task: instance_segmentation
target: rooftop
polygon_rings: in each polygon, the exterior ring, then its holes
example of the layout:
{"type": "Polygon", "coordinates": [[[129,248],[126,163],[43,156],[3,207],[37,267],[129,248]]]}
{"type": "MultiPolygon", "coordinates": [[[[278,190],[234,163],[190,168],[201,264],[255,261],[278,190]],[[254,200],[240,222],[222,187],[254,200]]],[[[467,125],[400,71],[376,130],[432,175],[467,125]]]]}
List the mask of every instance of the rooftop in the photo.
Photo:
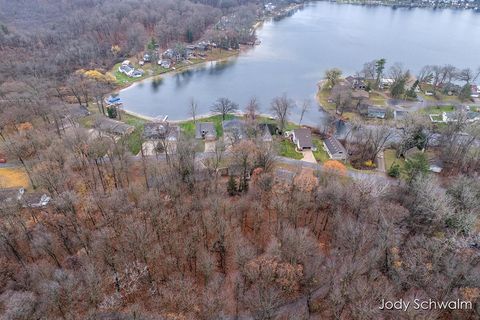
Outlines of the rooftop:
{"type": "Polygon", "coordinates": [[[347,154],[346,150],[343,146],[336,138],[332,136],[324,140],[325,145],[331,154],[347,154]]]}
{"type": "Polygon", "coordinates": [[[153,122],[151,123],[145,123],[144,128],[143,137],[148,140],[158,140],[167,138],[171,140],[176,140],[179,135],[179,127],[171,125],[167,122],[153,122]]]}
{"type": "Polygon", "coordinates": [[[293,131],[295,138],[298,142],[299,146],[302,148],[312,148],[313,146],[311,131],[310,129],[306,128],[297,128],[299,129],[294,129],[293,131]]]}
{"type": "Polygon", "coordinates": [[[203,139],[207,137],[208,136],[211,138],[216,138],[216,131],[215,126],[213,122],[197,122],[196,125],[196,129],[195,138],[198,139],[203,139]]]}
{"type": "Polygon", "coordinates": [[[134,127],[130,125],[126,124],[122,122],[105,117],[100,117],[96,119],[95,123],[95,127],[102,131],[113,134],[118,135],[123,135],[132,133],[134,131],[134,127]]]}

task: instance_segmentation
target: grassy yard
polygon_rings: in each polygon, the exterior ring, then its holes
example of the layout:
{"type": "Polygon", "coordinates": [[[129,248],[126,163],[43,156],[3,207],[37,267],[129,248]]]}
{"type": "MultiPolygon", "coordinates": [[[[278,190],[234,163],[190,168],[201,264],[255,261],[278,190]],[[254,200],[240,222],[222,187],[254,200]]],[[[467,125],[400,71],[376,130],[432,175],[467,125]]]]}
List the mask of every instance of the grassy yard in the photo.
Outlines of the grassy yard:
{"type": "Polygon", "coordinates": [[[133,133],[123,138],[126,139],[126,143],[130,152],[135,155],[139,153],[141,150],[143,140],[142,137],[144,125],[147,121],[129,114],[122,113],[121,117],[121,121],[125,122],[127,124],[131,125],[135,127],[133,133]]]}
{"type": "Polygon", "coordinates": [[[377,92],[372,91],[370,94],[370,95],[369,99],[372,104],[382,106],[386,106],[386,99],[384,96],[377,92]]]}
{"type": "Polygon", "coordinates": [[[335,104],[328,102],[328,100],[331,94],[331,90],[323,87],[318,91],[317,95],[317,99],[319,103],[324,109],[329,110],[334,110],[336,109],[335,104]]]}
{"type": "Polygon", "coordinates": [[[300,160],[304,157],[303,156],[302,154],[296,151],[295,146],[290,140],[284,139],[279,142],[279,155],[285,157],[291,158],[293,159],[300,160]]]}
{"type": "Polygon", "coordinates": [[[440,114],[443,112],[450,112],[455,111],[455,107],[451,105],[445,105],[443,106],[434,106],[426,108],[421,110],[421,112],[428,115],[429,114],[440,114]]]}
{"type": "Polygon", "coordinates": [[[400,167],[401,177],[403,176],[403,172],[405,163],[405,159],[403,158],[397,158],[396,155],[396,150],[392,149],[386,149],[384,152],[385,168],[387,172],[391,167],[394,164],[398,164],[400,167]]]}
{"type": "Polygon", "coordinates": [[[317,162],[322,163],[329,160],[330,159],[328,153],[324,150],[323,143],[320,138],[315,138],[314,137],[313,142],[317,150],[313,152],[314,156],[317,161],[317,162]]]}
{"type": "Polygon", "coordinates": [[[30,184],[28,177],[24,170],[20,168],[0,168],[0,188],[18,188],[22,187],[27,188],[31,185],[30,184]]]}

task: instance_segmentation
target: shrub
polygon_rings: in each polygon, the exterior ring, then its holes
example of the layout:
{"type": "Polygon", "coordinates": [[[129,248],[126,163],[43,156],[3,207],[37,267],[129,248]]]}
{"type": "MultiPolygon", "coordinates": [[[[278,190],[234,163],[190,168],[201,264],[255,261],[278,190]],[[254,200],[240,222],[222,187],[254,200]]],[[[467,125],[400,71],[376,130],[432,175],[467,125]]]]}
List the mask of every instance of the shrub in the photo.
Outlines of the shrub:
{"type": "Polygon", "coordinates": [[[387,174],[391,177],[395,178],[399,178],[401,173],[400,169],[400,165],[395,163],[394,162],[388,170],[387,174]]]}

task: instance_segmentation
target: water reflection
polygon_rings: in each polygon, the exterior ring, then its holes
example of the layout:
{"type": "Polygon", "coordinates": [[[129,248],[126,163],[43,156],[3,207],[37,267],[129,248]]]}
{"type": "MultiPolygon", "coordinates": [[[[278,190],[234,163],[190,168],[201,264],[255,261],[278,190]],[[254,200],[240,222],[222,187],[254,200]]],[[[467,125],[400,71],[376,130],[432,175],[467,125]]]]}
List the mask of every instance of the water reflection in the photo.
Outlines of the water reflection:
{"type": "Polygon", "coordinates": [[[157,92],[160,88],[164,81],[163,78],[157,77],[159,78],[156,78],[152,79],[151,84],[152,90],[153,92],[157,92]]]}
{"type": "MultiPolygon", "coordinates": [[[[208,114],[211,104],[219,97],[227,97],[244,108],[251,96],[257,96],[263,113],[268,113],[270,104],[273,98],[285,93],[294,101],[303,101],[308,98],[314,101],[318,82],[323,76],[326,69],[334,67],[342,68],[344,75],[353,74],[361,69],[365,62],[383,57],[387,59],[387,70],[394,62],[401,62],[415,74],[426,64],[453,64],[459,68],[477,68],[480,42],[464,34],[480,35],[480,20],[478,14],[470,11],[412,9],[342,5],[326,2],[313,2],[291,17],[277,21],[265,22],[257,32],[261,43],[235,58],[217,62],[207,62],[182,72],[167,74],[155,79],[148,79],[120,92],[126,110],[152,116],[165,113],[172,121],[188,118],[189,98],[194,97],[199,106],[199,114],[208,114]]],[[[304,117],[302,123],[318,126],[324,125],[326,114],[313,107],[304,117]]],[[[301,109],[297,107],[292,113],[291,118],[298,121],[301,109]]]]}

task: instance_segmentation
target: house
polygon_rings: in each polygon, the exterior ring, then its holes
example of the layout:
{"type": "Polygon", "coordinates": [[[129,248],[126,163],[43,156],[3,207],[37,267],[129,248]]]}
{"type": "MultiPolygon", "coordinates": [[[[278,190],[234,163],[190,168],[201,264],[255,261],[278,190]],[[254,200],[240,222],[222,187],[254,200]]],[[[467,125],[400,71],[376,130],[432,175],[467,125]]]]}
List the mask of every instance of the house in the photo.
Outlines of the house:
{"type": "Polygon", "coordinates": [[[47,206],[51,200],[49,196],[44,193],[32,192],[28,192],[23,188],[18,189],[12,188],[6,189],[0,189],[0,205],[13,205],[18,204],[25,208],[42,208],[47,206]]]}
{"type": "Polygon", "coordinates": [[[138,70],[136,69],[131,65],[129,60],[124,60],[120,66],[119,65],[118,71],[128,76],[129,77],[137,78],[143,76],[144,72],[142,70],[138,70]]]}
{"type": "Polygon", "coordinates": [[[168,49],[162,54],[162,58],[175,61],[181,61],[182,59],[182,55],[178,50],[174,49],[168,49]]]}
{"type": "Polygon", "coordinates": [[[130,77],[137,78],[142,77],[144,74],[143,70],[135,69],[134,70],[131,74],[130,77]]]}
{"type": "Polygon", "coordinates": [[[324,140],[323,145],[324,145],[324,149],[328,154],[330,158],[330,159],[337,160],[346,160],[348,155],[346,150],[343,146],[335,137],[332,136],[324,140]]]}
{"type": "Polygon", "coordinates": [[[364,78],[350,76],[345,79],[350,85],[352,89],[357,90],[365,90],[367,89],[367,85],[365,81],[364,82],[364,78]]]}
{"type": "Polygon", "coordinates": [[[62,105],[55,109],[59,114],[62,119],[66,119],[74,121],[82,118],[87,116],[91,114],[89,110],[84,106],[79,104],[69,104],[67,105],[62,105]]]}
{"type": "Polygon", "coordinates": [[[292,140],[295,144],[298,150],[302,151],[305,150],[314,150],[315,148],[313,144],[311,130],[307,128],[297,128],[299,129],[294,129],[292,133],[292,140]]]}
{"type": "Polygon", "coordinates": [[[129,65],[125,64],[120,65],[118,71],[130,77],[133,73],[135,69],[129,65]]]}
{"type": "Polygon", "coordinates": [[[385,109],[372,106],[369,106],[367,109],[367,116],[368,118],[372,118],[385,119],[387,114],[387,110],[385,109]]]}
{"type": "Polygon", "coordinates": [[[123,136],[131,134],[134,131],[135,127],[119,121],[104,117],[98,117],[95,122],[95,126],[98,130],[106,133],[118,136],[123,136]]]}
{"type": "Polygon", "coordinates": [[[477,85],[471,85],[471,98],[479,98],[480,94],[480,90],[477,85]]]}
{"type": "Polygon", "coordinates": [[[171,68],[172,64],[172,61],[168,59],[161,59],[163,60],[159,60],[158,63],[161,67],[168,69],[171,68]]]}
{"type": "Polygon", "coordinates": [[[224,134],[224,141],[227,143],[234,143],[246,138],[246,134],[245,125],[244,121],[238,119],[234,119],[232,120],[225,120],[222,122],[222,126],[224,134]]]}
{"type": "Polygon", "coordinates": [[[54,112],[54,121],[52,124],[58,129],[65,129],[72,126],[76,126],[79,119],[89,116],[91,114],[89,110],[84,106],[79,104],[70,104],[66,105],[60,105],[53,108],[54,112]]]}
{"type": "Polygon", "coordinates": [[[209,141],[213,141],[216,140],[217,133],[213,122],[197,122],[196,125],[196,129],[195,138],[197,139],[201,139],[209,141]]]}
{"type": "Polygon", "coordinates": [[[272,132],[273,134],[276,132],[274,131],[279,129],[274,125],[272,124],[262,123],[258,125],[258,130],[260,138],[263,142],[271,142],[273,141],[272,132]]]}
{"type": "Polygon", "coordinates": [[[442,115],[442,121],[446,123],[449,122],[454,122],[458,121],[459,116],[464,115],[467,122],[475,122],[480,120],[480,112],[468,111],[467,111],[463,113],[461,112],[443,112],[442,115]]]}
{"type": "Polygon", "coordinates": [[[396,110],[394,112],[394,119],[398,121],[404,120],[408,115],[409,113],[408,111],[396,110]]]}
{"type": "Polygon", "coordinates": [[[280,134],[280,133],[279,129],[277,125],[273,123],[260,123],[258,126],[259,130],[263,130],[268,129],[268,130],[271,136],[276,135],[280,134]]]}
{"type": "Polygon", "coordinates": [[[177,126],[171,125],[167,122],[153,122],[144,124],[144,128],[143,137],[146,141],[142,146],[142,148],[144,155],[154,155],[158,153],[159,149],[167,149],[166,151],[170,154],[176,153],[177,144],[180,134],[180,128],[177,126]]]}
{"type": "Polygon", "coordinates": [[[382,78],[380,81],[380,88],[383,89],[387,89],[391,87],[395,81],[394,79],[386,78],[382,78]]]}
{"type": "Polygon", "coordinates": [[[144,129],[143,136],[145,140],[161,140],[166,139],[170,141],[177,141],[179,134],[180,130],[178,126],[171,125],[167,122],[153,122],[149,123],[144,123],[144,129]]]}

